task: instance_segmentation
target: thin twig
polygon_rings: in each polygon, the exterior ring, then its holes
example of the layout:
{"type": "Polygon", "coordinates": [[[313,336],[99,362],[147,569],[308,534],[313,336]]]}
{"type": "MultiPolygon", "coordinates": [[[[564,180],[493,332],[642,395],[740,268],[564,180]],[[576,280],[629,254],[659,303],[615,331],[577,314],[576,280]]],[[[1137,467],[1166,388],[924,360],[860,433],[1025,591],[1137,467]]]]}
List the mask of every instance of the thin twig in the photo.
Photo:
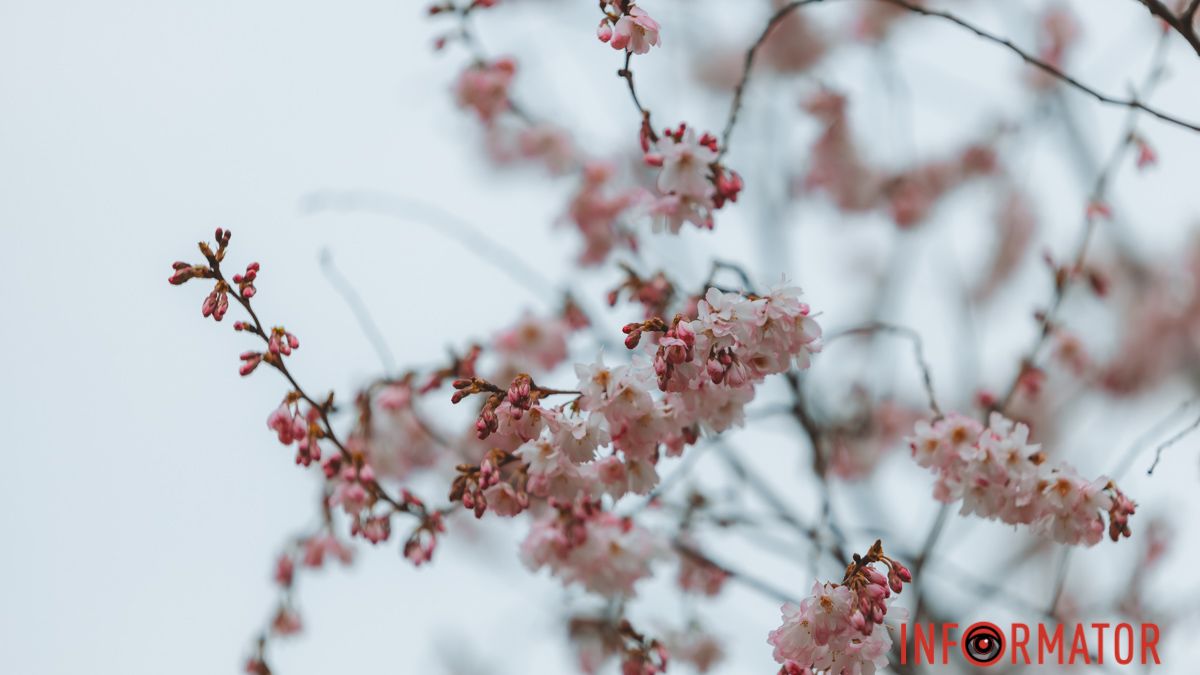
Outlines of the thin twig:
{"type": "MultiPolygon", "coordinates": [[[[736,452],[722,439],[718,439],[713,443],[717,453],[722,459],[739,478],[752,487],[757,495],[769,506],[774,510],[779,519],[790,526],[804,539],[815,540],[818,534],[815,528],[805,524],[792,513],[785,500],[777,494],[763,478],[751,470],[737,457],[736,452]]],[[[844,560],[844,555],[838,553],[838,558],[844,560]]]]}
{"type": "MultiPolygon", "coordinates": [[[[1090,209],[1084,215],[1083,230],[1066,278],[1056,283],[1050,307],[1042,314],[1034,344],[1023,358],[1019,368],[997,408],[1001,413],[1005,412],[1014,400],[1022,378],[1027,368],[1034,366],[1039,355],[1053,333],[1054,321],[1062,306],[1074,275],[1082,272],[1098,218],[1090,209]]],[[[1120,137],[1105,163],[1098,173],[1089,196],[1089,203],[1097,203],[1104,200],[1109,188],[1110,177],[1122,160],[1134,140],[1138,113],[1138,109],[1131,109],[1127,115],[1120,137]]],[[[1158,85],[1164,71],[1162,61],[1165,51],[1160,41],[1149,71],[1143,81],[1141,89],[1147,94],[1158,85]]]]}
{"type": "Polygon", "coordinates": [[[1065,584],[1068,573],[1071,551],[1071,547],[1067,546],[1061,546],[1062,550],[1057,567],[1055,575],[1055,581],[1050,601],[1049,607],[1046,614],[1052,616],[1056,614],[1060,598],[1065,588],[1065,584]]]}
{"type": "Polygon", "coordinates": [[[1198,402],[1196,398],[1183,401],[1168,414],[1140,435],[1129,448],[1112,473],[1113,480],[1120,480],[1133,464],[1135,459],[1144,447],[1152,440],[1169,424],[1179,415],[1198,402]]]}
{"type": "Polygon", "coordinates": [[[394,358],[381,331],[360,295],[347,278],[343,275],[334,262],[332,253],[325,247],[320,254],[320,265],[330,283],[341,296],[353,313],[361,329],[378,356],[387,374],[395,374],[397,370],[394,358]]]}
{"type": "Polygon", "coordinates": [[[913,346],[914,354],[918,367],[922,374],[923,384],[927,396],[930,409],[938,420],[944,416],[942,411],[937,402],[932,379],[931,368],[924,355],[922,340],[917,332],[911,328],[880,322],[874,322],[861,326],[850,328],[828,336],[824,341],[826,345],[844,337],[855,335],[866,335],[880,333],[886,333],[896,335],[910,340],[913,346]]]}
{"type": "Polygon", "coordinates": [[[559,299],[553,283],[514,252],[485,234],[471,223],[433,204],[374,190],[350,190],[342,191],[327,190],[312,192],[303,199],[305,212],[314,213],[326,210],[353,211],[380,214],[433,226],[429,229],[444,235],[458,243],[486,263],[503,272],[517,283],[552,305],[559,299]]]}
{"type": "Polygon", "coordinates": [[[1155,456],[1153,462],[1147,471],[1147,475],[1152,475],[1159,463],[1161,459],[1163,451],[1176,443],[1198,428],[1200,428],[1200,417],[1197,417],[1191,424],[1158,446],[1155,451],[1155,456]]]}
{"type": "MultiPolygon", "coordinates": [[[[336,447],[342,457],[352,464],[353,456],[338,436],[330,417],[333,398],[332,392],[324,403],[319,403],[304,390],[289,370],[282,358],[262,359],[283,375],[297,395],[317,411],[325,437],[336,447]]],[[[254,323],[245,329],[260,338],[263,342],[269,344],[270,338],[262,322],[253,308],[249,298],[241,292],[237,284],[230,284],[223,274],[218,259],[208,255],[213,277],[228,288],[228,291],[242,307],[254,323]]],[[[364,481],[360,479],[361,484],[378,498],[392,506],[396,511],[415,515],[423,521],[427,520],[427,510],[422,506],[417,506],[406,501],[402,502],[389,494],[378,481],[373,479],[364,481]]]]}
{"type": "Polygon", "coordinates": [[[723,564],[716,561],[684,542],[677,539],[672,542],[673,547],[681,554],[692,559],[720,570],[726,574],[732,579],[768,597],[787,603],[799,603],[798,599],[786,591],[782,590],[767,582],[743,572],[735,570],[723,564]]]}

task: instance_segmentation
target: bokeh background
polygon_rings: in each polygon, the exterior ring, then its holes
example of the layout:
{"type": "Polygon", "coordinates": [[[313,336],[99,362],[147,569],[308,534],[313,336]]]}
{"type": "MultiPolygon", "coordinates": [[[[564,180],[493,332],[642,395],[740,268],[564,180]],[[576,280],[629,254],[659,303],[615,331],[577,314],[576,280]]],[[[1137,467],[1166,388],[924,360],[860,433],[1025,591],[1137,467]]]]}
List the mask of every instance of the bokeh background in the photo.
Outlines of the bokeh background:
{"type": "MultiPolygon", "coordinates": [[[[194,243],[220,225],[234,230],[232,260],[263,262],[258,304],[269,323],[286,323],[303,341],[292,368],[307,388],[348,393],[380,369],[376,353],[318,263],[324,251],[355,286],[401,364],[436,362],[448,347],[493,334],[528,309],[547,311],[558,302],[559,287],[532,292],[463,244],[464,222],[556,282],[578,288],[596,306],[616,276],[575,266],[576,234],[555,224],[575,183],[524,170],[499,172],[487,161],[476,121],[456,108],[449,88],[467,55],[430,47],[448,25],[426,21],[424,1],[94,1],[0,1],[0,419],[4,433],[0,497],[0,673],[235,673],[272,604],[271,565],[281,540],[311,522],[317,486],[264,427],[285,387],[267,373],[240,379],[235,365],[244,337],[200,319],[200,290],[168,286],[169,262],[195,257],[194,243]],[[387,194],[389,213],[311,208],[332,190],[387,194]]],[[[752,88],[731,162],[748,180],[743,202],[719,215],[717,231],[647,239],[646,259],[699,282],[713,253],[745,264],[765,283],[785,273],[804,288],[828,329],[851,326],[869,311],[875,281],[894,259],[906,270],[887,298],[885,318],[922,332],[944,407],[970,400],[976,375],[996,386],[1007,380],[1036,327],[1030,312],[1049,297],[1049,276],[1032,253],[1015,282],[962,333],[950,280],[974,278],[991,242],[991,194],[969,188],[958,193],[921,229],[905,234],[878,218],[847,219],[818,197],[788,204],[782,199],[817,127],[797,106],[818,79],[850,93],[854,125],[874,158],[898,163],[954,149],[1006,117],[1025,118],[1035,106],[1016,58],[937,21],[913,18],[882,48],[847,47],[810,78],[760,78],[752,88]]],[[[573,664],[560,621],[579,594],[521,568],[514,549],[525,524],[453,528],[434,565],[415,571],[390,543],[304,581],[300,599],[308,630],[272,652],[279,673],[564,673],[573,664]]],[[[595,3],[512,1],[477,19],[476,28],[489,51],[516,56],[521,67],[517,95],[542,117],[568,126],[595,155],[631,152],[637,120],[615,71],[621,56],[595,41],[595,3]]],[[[644,1],[664,27],[664,46],[638,63],[638,85],[657,118],[719,129],[729,97],[697,87],[694,64],[718,43],[744,47],[766,19],[768,2],[644,1]]],[[[1177,622],[1167,629],[1166,672],[1193,672],[1196,594],[1197,436],[1174,446],[1153,478],[1143,452],[1122,487],[1142,504],[1141,523],[1161,514],[1173,523],[1173,551],[1151,585],[1177,622]]],[[[1159,168],[1140,174],[1126,161],[1115,176],[1112,202],[1145,259],[1174,265],[1193,234],[1200,136],[1147,120],[1138,126],[1162,156],[1159,168]]],[[[1134,0],[1071,2],[1084,28],[1068,70],[1104,91],[1123,95],[1147,70],[1159,29],[1134,0]]],[[[1086,192],[1077,153],[1052,121],[1004,156],[1038,201],[1040,248],[1064,258],[1075,242],[1086,192]]],[[[1142,397],[1101,403],[1076,411],[1061,452],[1086,474],[1106,472],[1144,430],[1193,393],[1184,381],[1142,397]]],[[[934,514],[930,477],[909,465],[902,449],[865,485],[836,487],[837,507],[867,525],[891,528],[900,550],[916,549],[934,514]],[[868,496],[885,507],[871,514],[855,509],[868,496]]],[[[727,645],[726,673],[773,672],[766,633],[778,624],[778,603],[735,587],[701,614],[727,645]]],[[[786,420],[768,420],[729,441],[809,518],[819,509],[805,449],[786,420]]],[[[849,381],[865,376],[919,402],[921,391],[905,345],[887,343],[867,355],[830,348],[813,371],[827,406],[837,408],[849,381]]],[[[802,594],[815,578],[841,574],[813,564],[800,541],[769,549],[729,535],[710,544],[714,556],[802,594]]],[[[1088,601],[1113,596],[1129,577],[1133,543],[1106,544],[1072,555],[1067,589],[1088,601]]],[[[1008,527],[954,519],[942,544],[948,561],[982,573],[1014,545],[1008,527]]],[[[1167,77],[1151,101],[1184,117],[1200,118],[1200,59],[1173,38],[1167,77]]],[[[1039,1],[945,4],[1025,45],[1033,45],[1039,1]]],[[[1064,91],[1090,153],[1102,157],[1118,139],[1124,112],[1064,91]]],[[[631,611],[648,627],[678,623],[679,603],[660,582],[631,611]]],[[[988,618],[1029,618],[956,596],[955,574],[942,569],[933,583],[957,610],[988,618]]],[[[1042,603],[1053,573],[1040,567],[1017,574],[1012,593],[1042,603]]],[[[811,10],[836,42],[856,1],[811,10]]],[[[697,462],[695,481],[727,489],[723,464],[708,455],[697,462]]],[[[1090,317],[1086,303],[1076,317],[1102,344],[1112,325],[1090,317]]],[[[596,346],[581,343],[577,359],[591,360],[596,346]]]]}

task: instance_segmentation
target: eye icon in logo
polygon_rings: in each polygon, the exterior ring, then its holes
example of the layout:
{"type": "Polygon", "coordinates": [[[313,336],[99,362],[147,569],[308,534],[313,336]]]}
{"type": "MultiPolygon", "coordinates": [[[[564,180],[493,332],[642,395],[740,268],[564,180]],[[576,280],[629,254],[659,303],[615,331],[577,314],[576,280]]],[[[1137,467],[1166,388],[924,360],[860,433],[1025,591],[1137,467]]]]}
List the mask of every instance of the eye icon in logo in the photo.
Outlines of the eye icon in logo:
{"type": "Polygon", "coordinates": [[[1003,655],[1005,650],[1004,640],[1001,632],[997,626],[988,622],[978,622],[968,627],[963,634],[962,649],[967,661],[976,666],[985,667],[990,666],[998,662],[1003,655]]]}

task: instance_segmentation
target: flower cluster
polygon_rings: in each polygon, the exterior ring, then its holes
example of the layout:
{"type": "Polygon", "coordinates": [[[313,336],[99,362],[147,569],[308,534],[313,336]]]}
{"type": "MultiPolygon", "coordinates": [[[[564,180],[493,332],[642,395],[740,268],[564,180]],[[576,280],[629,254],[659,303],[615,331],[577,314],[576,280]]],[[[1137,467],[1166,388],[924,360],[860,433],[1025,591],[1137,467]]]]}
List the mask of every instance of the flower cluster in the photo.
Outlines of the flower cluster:
{"type": "Polygon", "coordinates": [[[933,496],[943,502],[963,501],[961,512],[1016,525],[1025,524],[1063,544],[1095,545],[1103,538],[1105,527],[1102,513],[1109,513],[1108,534],[1113,541],[1130,534],[1128,521],[1136,506],[1106,477],[1089,482],[1068,465],[1048,462],[1037,444],[1028,443],[1029,428],[994,411],[986,430],[979,422],[955,413],[935,422],[919,421],[909,442],[917,464],[932,469],[938,476],[933,496]]]}
{"type": "Polygon", "coordinates": [[[508,91],[516,71],[516,64],[512,59],[502,58],[488,63],[476,63],[471,65],[461,73],[455,87],[455,93],[459,107],[473,109],[483,122],[490,124],[502,113],[510,109],[511,105],[508,91]]]}
{"type": "Polygon", "coordinates": [[[595,265],[604,261],[613,249],[619,246],[632,249],[635,245],[635,237],[624,221],[631,216],[631,209],[641,203],[646,195],[640,188],[616,188],[614,178],[617,169],[612,163],[592,160],[586,163],[581,172],[582,182],[570,200],[561,221],[573,223],[585,240],[585,248],[580,257],[580,262],[585,265],[595,265]]]}
{"type": "Polygon", "coordinates": [[[300,396],[294,392],[289,392],[279,407],[268,416],[267,423],[268,428],[276,432],[278,440],[285,446],[296,445],[296,464],[307,467],[314,461],[319,461],[323,458],[318,441],[324,434],[319,423],[319,412],[314,408],[309,408],[307,413],[302,415],[299,406],[300,396]]]}
{"type": "Polygon", "coordinates": [[[521,546],[521,559],[531,571],[547,567],[566,584],[578,583],[591,592],[610,597],[627,597],[633,595],[636,582],[651,575],[651,561],[663,555],[662,547],[651,533],[635,524],[631,519],[623,518],[602,509],[598,502],[582,500],[565,504],[556,500],[550,503],[552,509],[545,517],[535,521],[521,546]]]}
{"type": "Polygon", "coordinates": [[[651,47],[660,45],[660,25],[631,0],[601,0],[601,5],[604,15],[597,29],[597,36],[601,42],[608,43],[614,50],[624,50],[633,54],[644,54],[649,52],[651,47]]]}
{"type": "Polygon", "coordinates": [[[844,480],[859,480],[870,474],[889,451],[902,446],[905,435],[925,413],[902,405],[894,401],[884,400],[873,406],[863,415],[847,424],[831,426],[828,431],[830,447],[827,464],[829,472],[844,480]]]}
{"type": "Polygon", "coordinates": [[[421,392],[415,388],[412,375],[393,381],[383,383],[364,392],[358,397],[359,419],[355,432],[348,440],[348,447],[352,452],[361,451],[375,471],[381,476],[398,479],[408,478],[414,471],[432,466],[436,463],[441,446],[415,407],[415,399],[421,392]]]}
{"type": "MultiPolygon", "coordinates": [[[[1052,6],[1043,13],[1040,22],[1038,57],[1044,62],[1061,69],[1065,64],[1066,57],[1070,49],[1077,44],[1081,35],[1081,30],[1078,20],[1067,8],[1060,6],[1052,6]]],[[[1029,69],[1030,84],[1036,89],[1047,90],[1058,84],[1060,80],[1040,69],[1029,69]]]]}
{"type": "Polygon", "coordinates": [[[702,229],[711,229],[714,225],[712,212],[723,207],[726,202],[736,202],[743,185],[740,175],[721,164],[718,140],[707,132],[698,138],[694,130],[682,122],[676,129],[665,129],[661,136],[653,136],[648,124],[643,126],[641,138],[645,161],[649,166],[661,167],[656,186],[661,194],[651,207],[655,230],[678,233],[686,221],[702,229]]]}
{"type": "Polygon", "coordinates": [[[893,594],[902,592],[903,584],[911,581],[911,575],[905,566],[883,554],[881,543],[877,540],[865,556],[854,555],[841,584],[815,582],[810,595],[798,605],[787,603],[782,608],[783,624],[769,634],[768,642],[774,646],[773,657],[781,664],[780,675],[796,675],[826,672],[836,675],[860,673],[870,675],[887,664],[892,641],[886,627],[882,627],[893,594]],[[887,568],[886,575],[875,569],[877,563],[887,568]]]}
{"type": "Polygon", "coordinates": [[[632,349],[637,346],[644,331],[660,333],[653,363],[659,387],[663,391],[688,392],[700,389],[705,381],[736,388],[757,382],[769,375],[787,371],[794,363],[802,369],[808,367],[812,353],[819,351],[820,326],[810,314],[810,307],[799,300],[800,290],[794,287],[780,287],[763,296],[746,295],[709,288],[697,305],[697,318],[689,322],[678,314],[670,327],[657,318],[625,326],[626,346],[632,349]]]}
{"type": "MultiPolygon", "coordinates": [[[[588,675],[594,675],[607,662],[614,657],[620,658],[622,675],[654,675],[667,672],[668,652],[663,642],[648,637],[635,629],[628,620],[615,620],[609,616],[578,615],[570,618],[568,625],[568,634],[576,650],[580,671],[588,675]]],[[[699,657],[704,657],[701,646],[695,650],[699,657]]]]}
{"type": "Polygon", "coordinates": [[[626,344],[633,349],[644,333],[659,333],[652,365],[636,358],[633,363],[609,368],[602,362],[575,365],[579,380],[575,390],[555,390],[538,385],[528,374],[517,373],[506,389],[476,376],[455,381],[454,403],[475,395],[484,399],[475,425],[478,438],[487,439],[491,449],[478,465],[463,464],[450,495],[480,517],[489,509],[503,516],[513,516],[527,508],[531,497],[564,501],[649,493],[659,481],[656,465],[664,448],[669,455],[678,455],[704,431],[718,433],[743,422],[744,407],[754,398],[756,384],[768,375],[808,366],[811,354],[819,349],[820,329],[794,287],[784,287],[761,297],[711,289],[696,305],[697,318],[689,321],[677,316],[670,329],[660,318],[626,326],[626,344]],[[574,400],[557,408],[545,405],[544,398],[573,394],[574,400]]]}

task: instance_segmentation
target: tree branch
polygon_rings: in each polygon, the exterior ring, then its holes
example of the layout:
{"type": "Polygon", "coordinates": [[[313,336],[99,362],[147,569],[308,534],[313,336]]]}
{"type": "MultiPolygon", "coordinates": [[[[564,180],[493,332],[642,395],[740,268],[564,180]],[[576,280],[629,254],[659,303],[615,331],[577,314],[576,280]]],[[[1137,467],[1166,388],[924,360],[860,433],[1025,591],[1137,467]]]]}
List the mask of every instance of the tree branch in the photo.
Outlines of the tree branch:
{"type": "Polygon", "coordinates": [[[1148,10],[1150,14],[1160,19],[1186,40],[1196,53],[1200,56],[1200,39],[1192,25],[1200,1],[1192,0],[1189,5],[1182,14],[1177,16],[1161,0],[1137,0],[1148,10]]]}
{"type": "MultiPolygon", "coordinates": [[[[1192,123],[1149,107],[1134,98],[1121,98],[1105,94],[1087,85],[1051,64],[1040,59],[1019,47],[1010,40],[992,33],[952,14],[939,10],[925,8],[907,0],[872,0],[894,5],[919,15],[942,19],[962,28],[987,41],[1002,47],[1015,54],[1028,64],[1105,104],[1143,111],[1165,122],[1200,133],[1200,124],[1192,123]]],[[[736,88],[729,115],[722,135],[721,154],[727,152],[732,134],[742,107],[745,89],[758,52],[776,26],[793,11],[802,7],[833,0],[794,0],[776,11],[746,54],[742,73],[736,88]]],[[[1156,0],[1139,0],[1146,4],[1162,5],[1156,0]]],[[[1179,20],[1166,11],[1177,26],[1179,20]]],[[[1194,45],[1200,55],[1200,39],[1194,45]]]]}

